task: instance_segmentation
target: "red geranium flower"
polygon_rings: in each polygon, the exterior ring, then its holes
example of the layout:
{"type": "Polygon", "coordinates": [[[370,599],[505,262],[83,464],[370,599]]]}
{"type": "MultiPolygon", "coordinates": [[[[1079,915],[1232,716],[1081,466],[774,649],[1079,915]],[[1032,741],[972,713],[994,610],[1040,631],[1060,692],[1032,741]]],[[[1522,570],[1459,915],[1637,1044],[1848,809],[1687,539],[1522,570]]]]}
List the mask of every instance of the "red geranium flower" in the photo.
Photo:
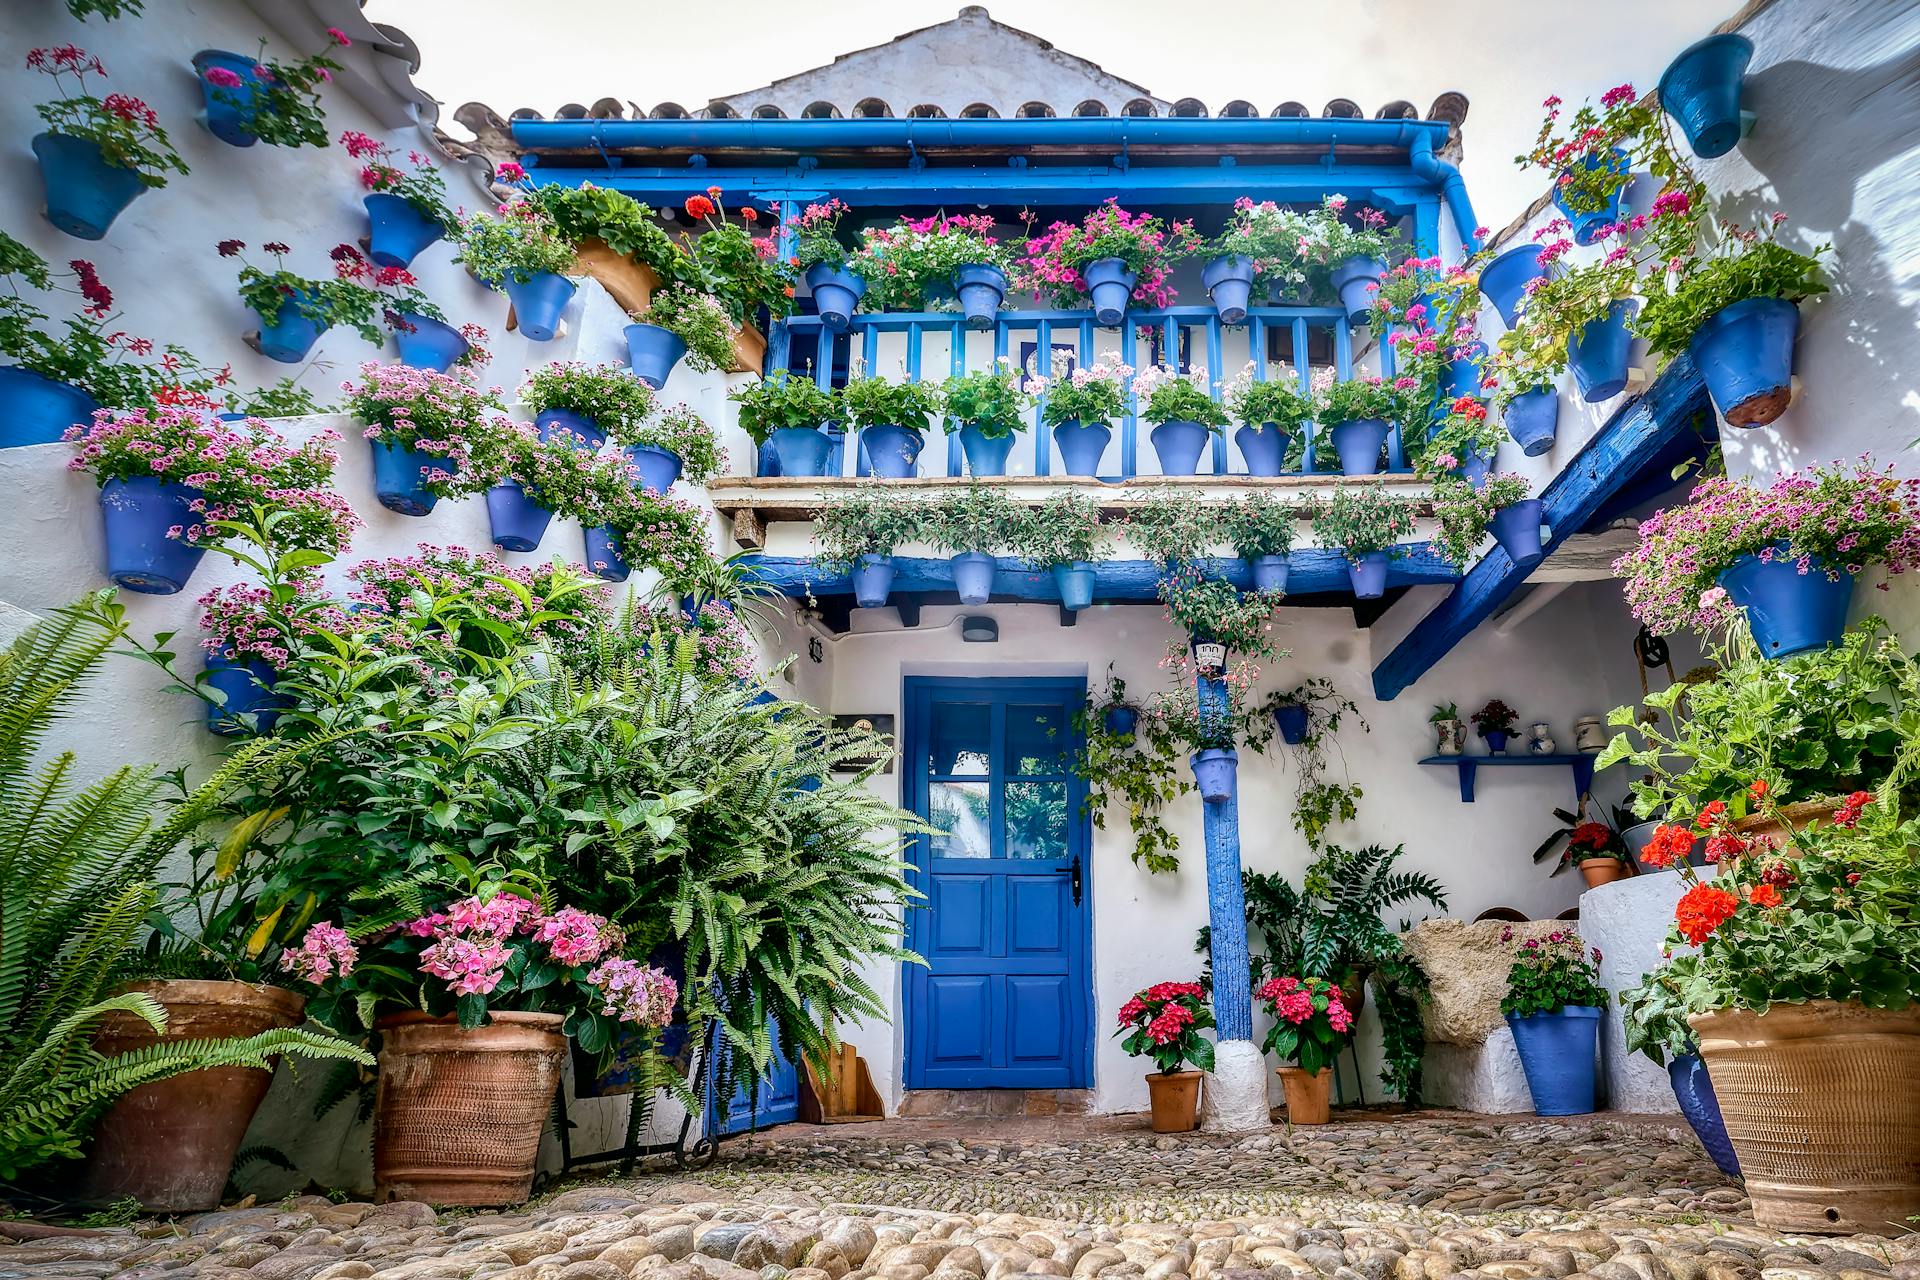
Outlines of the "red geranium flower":
{"type": "Polygon", "coordinates": [[[1782,897],[1779,891],[1773,884],[1761,883],[1750,888],[1748,895],[1749,901],[1756,906],[1764,908],[1781,905],[1782,897]]]}
{"type": "Polygon", "coordinates": [[[1708,884],[1695,884],[1677,903],[1675,917],[1678,928],[1689,943],[1699,946],[1738,909],[1739,899],[1732,893],[1708,884]]]}
{"type": "Polygon", "coordinates": [[[697,219],[702,219],[712,214],[714,210],[714,206],[711,200],[704,196],[696,194],[688,197],[683,204],[683,208],[688,215],[697,219]]]}
{"type": "Polygon", "coordinates": [[[1641,861],[1653,867],[1665,867],[1690,855],[1695,837],[1691,831],[1681,826],[1663,824],[1658,827],[1640,855],[1641,861]]]}

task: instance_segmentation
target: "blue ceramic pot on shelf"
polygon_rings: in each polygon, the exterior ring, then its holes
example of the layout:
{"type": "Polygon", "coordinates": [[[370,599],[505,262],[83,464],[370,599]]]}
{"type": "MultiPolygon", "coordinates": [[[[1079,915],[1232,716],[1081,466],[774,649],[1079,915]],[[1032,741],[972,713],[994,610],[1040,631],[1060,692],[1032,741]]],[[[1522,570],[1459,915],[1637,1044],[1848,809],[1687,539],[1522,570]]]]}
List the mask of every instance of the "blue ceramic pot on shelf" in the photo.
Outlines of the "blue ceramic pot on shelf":
{"type": "Polygon", "coordinates": [[[834,439],[818,428],[789,427],[773,430],[768,437],[779,463],[781,476],[789,477],[817,477],[829,474],[828,463],[834,439]]]}
{"type": "Polygon", "coordinates": [[[1212,434],[1205,424],[1196,421],[1172,419],[1153,427],[1150,436],[1163,475],[1190,476],[1196,474],[1200,459],[1212,434]]]}
{"type": "Polygon", "coordinates": [[[405,198],[389,193],[377,192],[364,196],[363,203],[369,218],[369,257],[378,265],[390,267],[407,267],[420,252],[443,236],[445,229],[438,220],[423,213],[405,198]]]}
{"type": "Polygon", "coordinates": [[[1082,560],[1053,566],[1051,572],[1060,596],[1061,605],[1068,610],[1076,612],[1091,606],[1095,581],[1095,569],[1093,564],[1082,560]]]}
{"type": "Polygon", "coordinates": [[[413,517],[424,517],[434,509],[439,498],[426,486],[426,473],[434,469],[452,474],[457,466],[451,458],[433,456],[416,448],[375,440],[370,441],[376,497],[383,507],[398,514],[413,517]]]}
{"type": "Polygon", "coordinates": [[[1018,435],[1012,432],[999,436],[988,436],[978,425],[966,424],[960,430],[960,440],[969,473],[976,477],[1005,476],[1008,458],[1018,435]]]}
{"type": "Polygon", "coordinates": [[[138,171],[107,163],[96,143],[87,139],[49,132],[36,135],[30,143],[39,163],[45,188],[45,212],[49,221],[62,232],[80,239],[97,240],[104,238],[116,217],[138,196],[149,189],[138,171]]]}
{"type": "Polygon", "coordinates": [[[991,594],[996,566],[995,557],[982,552],[972,551],[957,554],[950,559],[956,588],[963,604],[975,606],[987,603],[991,594]]]}
{"type": "Polygon", "coordinates": [[[875,608],[884,606],[887,602],[896,569],[891,555],[865,554],[860,557],[850,573],[857,605],[862,608],[875,608]]]}
{"type": "Polygon", "coordinates": [[[1105,423],[1089,423],[1071,421],[1061,423],[1053,428],[1052,435],[1068,474],[1079,476],[1096,476],[1105,450],[1111,438],[1111,428],[1105,423]]]}
{"type": "Polygon", "coordinates": [[[1273,477],[1281,475],[1290,435],[1274,423],[1266,423],[1259,426],[1245,425],[1237,429],[1235,437],[1250,476],[1273,477]]]}
{"type": "Polygon", "coordinates": [[[507,481],[489,487],[485,494],[493,543],[503,550],[524,553],[537,549],[551,521],[552,512],[534,500],[519,482],[507,481]]]}
{"type": "Polygon", "coordinates": [[[1236,791],[1237,753],[1231,749],[1209,748],[1193,754],[1190,760],[1197,788],[1204,802],[1218,803],[1231,799],[1236,791]]]}
{"type": "Polygon", "coordinates": [[[1662,107],[1680,125],[1694,154],[1709,159],[1724,155],[1736,145],[1742,133],[1741,94],[1743,79],[1754,52],[1753,42],[1743,35],[1728,33],[1708,37],[1684,49],[1663,73],[1657,88],[1662,107]]]}
{"type": "Polygon", "coordinates": [[[189,529],[202,519],[189,505],[202,495],[199,489],[153,477],[139,477],[127,480],[111,479],[100,490],[99,500],[103,515],[106,577],[117,586],[143,594],[170,595],[181,591],[193,574],[205,551],[170,532],[189,529]]]}
{"type": "Polygon", "coordinates": [[[969,264],[956,267],[952,284],[969,328],[988,329],[994,326],[997,314],[1009,285],[1007,276],[999,267],[983,264],[969,264]]]}
{"type": "Polygon", "coordinates": [[[854,311],[867,289],[867,283],[864,278],[850,271],[835,269],[823,263],[814,266],[806,272],[805,279],[812,296],[823,327],[837,334],[847,329],[854,311]]]}
{"type": "Polygon", "coordinates": [[[1379,473],[1381,451],[1390,432],[1390,423],[1379,419],[1361,419],[1337,423],[1331,429],[1332,442],[1340,460],[1342,473],[1347,476],[1371,476],[1379,473]]]}
{"type": "Polygon", "coordinates": [[[522,281],[509,274],[500,282],[513,307],[516,325],[520,333],[530,341],[551,341],[558,333],[564,311],[576,292],[576,284],[566,276],[551,272],[539,272],[522,281]]]}
{"type": "Polygon", "coordinates": [[[201,84],[207,129],[220,141],[236,147],[255,146],[259,138],[250,126],[264,82],[255,74],[259,63],[255,57],[228,51],[208,49],[195,54],[191,62],[201,84]],[[240,83],[230,87],[215,86],[207,73],[217,69],[232,74],[240,83]]]}
{"type": "Polygon", "coordinates": [[[1096,323],[1108,327],[1117,326],[1123,320],[1131,300],[1132,291],[1137,283],[1137,274],[1127,269],[1124,260],[1119,258],[1102,258],[1086,264],[1081,273],[1088,286],[1096,323]]]}
{"type": "Polygon", "coordinates": [[[1568,340],[1569,364],[1586,403],[1599,403],[1621,393],[1627,386],[1631,337],[1627,326],[1637,310],[1637,303],[1631,300],[1612,302],[1606,316],[1588,323],[1568,340]]]}
{"type": "Polygon", "coordinates": [[[1716,579],[1734,604],[1743,608],[1756,645],[1764,655],[1776,659],[1837,644],[1844,632],[1854,587],[1853,577],[1839,569],[1837,579],[1829,576],[1829,566],[1815,562],[1803,574],[1787,543],[1775,543],[1767,560],[1756,554],[1742,555],[1716,579]]]}
{"type": "Polygon", "coordinates": [[[470,345],[456,328],[441,321],[411,313],[396,313],[400,323],[392,329],[401,364],[443,374],[467,354],[470,345]]]}
{"type": "Polygon", "coordinates": [[[918,457],[924,446],[923,434],[915,429],[894,424],[877,424],[861,429],[861,442],[866,453],[871,474],[881,478],[906,478],[915,475],[918,457]]]}
{"type": "Polygon", "coordinates": [[[1781,298],[1751,298],[1726,306],[1703,322],[1689,340],[1689,352],[1721,417],[1734,426],[1755,427],[1770,424],[1782,415],[1790,403],[1794,344],[1799,330],[1797,305],[1781,298]]]}
{"type": "Polygon", "coordinates": [[[1505,1018],[1514,1037],[1536,1113],[1543,1116],[1589,1114],[1596,1109],[1597,1058],[1600,1009],[1588,1006],[1567,1006],[1557,1011],[1505,1018]]]}
{"type": "Polygon", "coordinates": [[[1206,263],[1201,276],[1202,285],[1208,292],[1221,322],[1227,325],[1238,325],[1245,319],[1255,274],[1253,259],[1240,255],[1230,255],[1212,259],[1206,263]]]}
{"type": "Polygon", "coordinates": [[[1490,754],[1499,755],[1504,754],[1510,736],[1508,732],[1499,730],[1489,730],[1482,735],[1490,754]]]}
{"type": "Polygon", "coordinates": [[[683,469],[683,461],[676,452],[652,445],[633,445],[626,449],[627,457],[638,472],[640,487],[665,494],[680,477],[683,469]]]}
{"type": "Polygon", "coordinates": [[[0,365],[0,449],[58,442],[71,426],[91,426],[93,413],[101,406],[79,388],[18,367],[0,365]]]}
{"type": "Polygon", "coordinates": [[[635,376],[654,390],[662,389],[687,350],[686,344],[679,336],[660,326],[644,323],[626,325],[624,332],[629,354],[630,367],[635,376]]]}

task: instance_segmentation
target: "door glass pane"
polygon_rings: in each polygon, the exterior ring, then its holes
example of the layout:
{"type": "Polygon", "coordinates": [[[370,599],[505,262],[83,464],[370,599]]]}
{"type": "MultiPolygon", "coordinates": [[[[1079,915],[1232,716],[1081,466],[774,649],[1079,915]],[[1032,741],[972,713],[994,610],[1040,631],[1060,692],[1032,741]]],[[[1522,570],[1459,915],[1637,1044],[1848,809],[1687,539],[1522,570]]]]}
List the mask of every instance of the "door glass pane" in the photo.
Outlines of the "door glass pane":
{"type": "Polygon", "coordinates": [[[931,709],[929,772],[930,776],[949,776],[984,777],[988,775],[991,729],[991,708],[986,704],[935,702],[931,709]]]}
{"type": "Polygon", "coordinates": [[[989,784],[985,782],[929,783],[929,822],[946,833],[932,836],[932,855],[937,858],[991,858],[990,805],[989,784]]]}
{"type": "Polygon", "coordinates": [[[1065,782],[1016,782],[1005,784],[1006,856],[1011,858],[1064,859],[1068,857],[1068,790],[1065,782]]]}
{"type": "Polygon", "coordinates": [[[1007,729],[1009,741],[1009,757],[1013,762],[1014,772],[1023,775],[1067,773],[1071,767],[1069,717],[1065,707],[1057,705],[1011,705],[1007,713],[1007,729]]]}

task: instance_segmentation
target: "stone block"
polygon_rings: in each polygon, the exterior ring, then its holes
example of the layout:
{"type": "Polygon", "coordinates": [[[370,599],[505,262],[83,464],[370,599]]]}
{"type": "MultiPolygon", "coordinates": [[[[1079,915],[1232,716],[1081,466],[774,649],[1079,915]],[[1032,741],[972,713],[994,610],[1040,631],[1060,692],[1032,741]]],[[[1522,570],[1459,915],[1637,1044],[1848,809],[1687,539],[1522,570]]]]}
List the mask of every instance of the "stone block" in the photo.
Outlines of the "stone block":
{"type": "Polygon", "coordinates": [[[1428,1042],[1473,1047],[1485,1042],[1495,1030],[1505,1028],[1499,1006],[1506,993],[1507,976],[1516,946],[1525,939],[1577,927],[1565,921],[1500,922],[1432,919],[1420,922],[1403,936],[1403,944],[1429,977],[1432,999],[1423,1007],[1423,1021],[1428,1042]],[[1511,929],[1512,941],[1502,941],[1503,933],[1511,929]]]}
{"type": "Polygon", "coordinates": [[[1503,1022],[1480,1044],[1467,1045],[1444,1042],[1429,1042],[1425,1055],[1424,1094],[1431,1104],[1487,1114],[1512,1114],[1532,1112],[1532,1099],[1510,1031],[1503,1022]]]}

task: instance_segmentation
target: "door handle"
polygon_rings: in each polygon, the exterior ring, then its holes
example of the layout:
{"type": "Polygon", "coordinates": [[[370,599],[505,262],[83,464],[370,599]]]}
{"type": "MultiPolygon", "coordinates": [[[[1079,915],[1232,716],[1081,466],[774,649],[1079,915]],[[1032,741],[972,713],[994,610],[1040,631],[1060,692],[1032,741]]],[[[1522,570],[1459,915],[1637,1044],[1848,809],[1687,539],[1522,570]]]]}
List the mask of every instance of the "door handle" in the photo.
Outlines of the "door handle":
{"type": "Polygon", "coordinates": [[[1069,868],[1070,874],[1072,898],[1075,906],[1082,905],[1082,870],[1080,856],[1074,855],[1069,868]]]}

